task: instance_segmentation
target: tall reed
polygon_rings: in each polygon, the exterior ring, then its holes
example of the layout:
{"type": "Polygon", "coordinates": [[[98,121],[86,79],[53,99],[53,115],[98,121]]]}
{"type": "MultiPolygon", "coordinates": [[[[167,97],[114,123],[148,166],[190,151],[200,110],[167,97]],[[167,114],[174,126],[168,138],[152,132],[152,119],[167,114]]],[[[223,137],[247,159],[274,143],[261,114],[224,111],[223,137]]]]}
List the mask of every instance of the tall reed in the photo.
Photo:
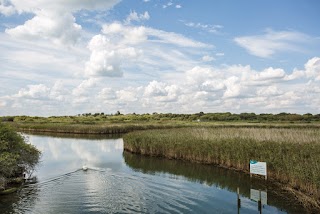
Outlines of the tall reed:
{"type": "Polygon", "coordinates": [[[249,159],[267,162],[268,170],[268,178],[279,181],[300,190],[314,198],[320,203],[320,130],[315,128],[305,129],[299,129],[293,128],[289,129],[277,128],[180,128],[182,129],[158,130],[153,130],[141,131],[129,133],[124,136],[124,146],[125,150],[136,153],[154,156],[159,156],[176,159],[181,159],[196,162],[221,165],[221,166],[235,168],[247,172],[249,171],[249,159]]]}

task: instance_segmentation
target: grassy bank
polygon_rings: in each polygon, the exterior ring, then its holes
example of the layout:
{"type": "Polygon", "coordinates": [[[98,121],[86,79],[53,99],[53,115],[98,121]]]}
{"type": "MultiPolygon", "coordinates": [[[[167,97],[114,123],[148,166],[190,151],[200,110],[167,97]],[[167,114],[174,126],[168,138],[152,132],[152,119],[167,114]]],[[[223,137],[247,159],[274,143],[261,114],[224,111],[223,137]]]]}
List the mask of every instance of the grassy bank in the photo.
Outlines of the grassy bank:
{"type": "Polygon", "coordinates": [[[204,127],[211,128],[209,127],[220,128],[231,128],[235,127],[240,128],[298,128],[304,129],[308,128],[320,128],[320,123],[299,123],[277,122],[254,123],[241,121],[233,122],[208,122],[186,121],[138,121],[124,121],[120,122],[100,121],[94,121],[94,120],[83,122],[59,121],[54,122],[49,120],[37,120],[35,121],[26,121],[8,122],[6,123],[18,130],[23,131],[49,132],[53,133],[84,134],[121,134],[139,130],[162,129],[166,129],[188,127],[204,127]]]}
{"type": "Polygon", "coordinates": [[[182,129],[138,131],[130,133],[124,136],[124,147],[126,151],[147,155],[156,156],[160,156],[175,159],[179,159],[210,164],[216,164],[221,166],[235,168],[247,172],[249,171],[249,160],[253,159],[267,162],[268,166],[268,178],[279,181],[293,188],[301,191],[315,199],[320,206],[320,130],[316,128],[302,129],[293,128],[289,129],[279,128],[180,128],[182,129]]]}
{"type": "Polygon", "coordinates": [[[10,123],[10,125],[21,131],[31,131],[44,132],[61,133],[84,134],[120,134],[138,130],[159,129],[168,129],[172,128],[185,127],[189,125],[178,123],[122,123],[112,124],[108,123],[86,124],[59,123],[17,123],[13,122],[15,123],[10,123]]]}

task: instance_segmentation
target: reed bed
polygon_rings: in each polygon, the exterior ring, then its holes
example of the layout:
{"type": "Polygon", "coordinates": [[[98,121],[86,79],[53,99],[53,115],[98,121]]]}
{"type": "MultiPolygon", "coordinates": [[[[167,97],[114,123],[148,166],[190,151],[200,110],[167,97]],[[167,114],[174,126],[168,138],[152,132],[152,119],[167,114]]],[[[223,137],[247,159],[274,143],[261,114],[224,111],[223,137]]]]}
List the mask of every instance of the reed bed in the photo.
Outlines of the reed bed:
{"type": "Polygon", "coordinates": [[[139,123],[134,123],[112,124],[108,123],[104,124],[79,124],[57,123],[11,123],[10,125],[21,131],[31,131],[42,132],[61,133],[84,134],[121,134],[126,133],[137,130],[158,129],[165,129],[181,127],[186,125],[174,124],[161,124],[139,123]]]}
{"type": "Polygon", "coordinates": [[[320,130],[316,128],[302,129],[293,128],[289,129],[281,128],[182,128],[178,129],[138,131],[126,134],[124,137],[124,146],[125,150],[130,152],[153,156],[159,156],[174,159],[179,159],[196,162],[219,165],[224,167],[233,168],[247,172],[249,171],[249,160],[253,159],[267,162],[268,170],[268,179],[275,180],[285,184],[310,196],[320,205],[320,130]]]}

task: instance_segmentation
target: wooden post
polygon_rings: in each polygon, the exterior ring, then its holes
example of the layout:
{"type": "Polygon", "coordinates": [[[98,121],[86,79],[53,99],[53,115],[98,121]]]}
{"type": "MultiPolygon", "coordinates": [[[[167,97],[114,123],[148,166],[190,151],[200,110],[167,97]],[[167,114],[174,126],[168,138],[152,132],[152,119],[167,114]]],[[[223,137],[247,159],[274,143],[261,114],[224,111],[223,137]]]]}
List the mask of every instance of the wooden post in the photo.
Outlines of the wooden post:
{"type": "Polygon", "coordinates": [[[261,214],[262,212],[262,208],[261,195],[261,190],[259,190],[259,197],[258,206],[258,210],[260,213],[261,214]]]}
{"type": "Polygon", "coordinates": [[[241,202],[240,195],[239,186],[237,189],[237,197],[238,201],[237,199],[238,205],[238,207],[241,208],[241,202]]]}
{"type": "Polygon", "coordinates": [[[239,192],[239,187],[237,187],[237,200],[238,214],[240,214],[241,203],[240,196],[240,192],[239,194],[240,190],[239,192]]]}
{"type": "Polygon", "coordinates": [[[266,165],[266,171],[265,180],[267,180],[267,162],[266,165]]]}

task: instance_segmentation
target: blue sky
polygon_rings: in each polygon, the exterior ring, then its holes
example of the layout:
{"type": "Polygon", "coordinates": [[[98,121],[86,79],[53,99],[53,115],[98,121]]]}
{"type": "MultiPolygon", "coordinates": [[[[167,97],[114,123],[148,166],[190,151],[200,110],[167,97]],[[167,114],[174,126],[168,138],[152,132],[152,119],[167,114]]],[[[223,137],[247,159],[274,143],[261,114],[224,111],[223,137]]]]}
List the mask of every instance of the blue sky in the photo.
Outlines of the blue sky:
{"type": "Polygon", "coordinates": [[[119,110],[124,113],[133,113],[172,112],[177,113],[214,112],[234,112],[277,113],[281,112],[304,113],[319,113],[320,99],[320,29],[318,25],[320,4],[317,0],[303,0],[261,1],[249,0],[233,1],[133,0],[59,0],[55,1],[43,0],[0,0],[0,115],[71,115],[87,112],[98,112],[113,113],[119,110]]]}

